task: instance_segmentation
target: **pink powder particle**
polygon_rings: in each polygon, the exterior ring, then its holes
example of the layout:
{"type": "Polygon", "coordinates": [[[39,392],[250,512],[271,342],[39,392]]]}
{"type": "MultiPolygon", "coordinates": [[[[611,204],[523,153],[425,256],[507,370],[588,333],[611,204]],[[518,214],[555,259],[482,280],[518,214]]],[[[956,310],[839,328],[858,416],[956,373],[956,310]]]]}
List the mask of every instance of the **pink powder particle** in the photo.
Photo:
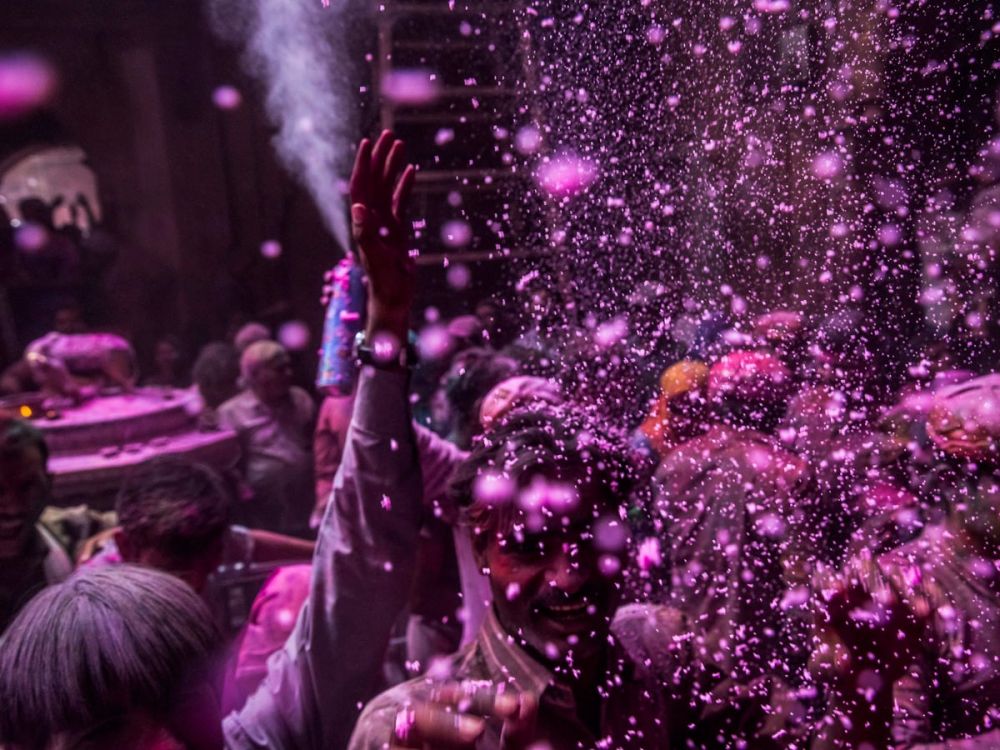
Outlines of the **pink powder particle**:
{"type": "Polygon", "coordinates": [[[470,242],[472,238],[472,230],[469,224],[463,220],[457,219],[446,222],[442,227],[441,234],[442,241],[448,248],[458,248],[467,246],[470,242]]]}
{"type": "Polygon", "coordinates": [[[50,100],[57,88],[57,77],[55,71],[48,62],[36,56],[21,54],[0,57],[0,120],[17,117],[38,108],[50,100]]]}
{"type": "Polygon", "coordinates": [[[436,73],[430,70],[421,68],[412,68],[408,69],[397,69],[388,73],[382,81],[381,89],[383,96],[396,105],[407,106],[420,106],[430,104],[437,100],[441,93],[441,85],[436,73]]]}
{"type": "Polygon", "coordinates": [[[440,359],[450,351],[452,344],[452,340],[445,326],[433,325],[423,329],[418,336],[417,345],[421,357],[432,360],[440,359]]]}
{"type": "Polygon", "coordinates": [[[27,253],[32,253],[42,249],[48,241],[49,235],[48,231],[42,226],[31,222],[25,222],[20,225],[16,231],[15,236],[15,243],[19,249],[27,253]]]}
{"type": "Polygon", "coordinates": [[[473,485],[473,496],[477,502],[489,505],[499,505],[511,502],[515,496],[517,491],[516,484],[510,479],[498,473],[488,472],[478,476],[473,485]]]}
{"type": "Polygon", "coordinates": [[[446,275],[446,280],[449,287],[458,291],[466,289],[469,285],[471,281],[471,272],[468,266],[460,263],[457,263],[450,266],[446,275]]]}
{"type": "Polygon", "coordinates": [[[309,346],[311,335],[308,327],[303,321],[288,321],[280,327],[278,333],[278,341],[287,349],[293,351],[303,351],[309,346]]]}
{"type": "Polygon", "coordinates": [[[531,154],[537,151],[541,142],[541,134],[538,128],[529,124],[519,129],[515,135],[514,141],[516,150],[522,154],[531,154]]]}
{"type": "Polygon", "coordinates": [[[755,0],[754,5],[754,9],[760,12],[769,13],[780,13],[788,11],[790,7],[789,0],[755,0]]]}
{"type": "Polygon", "coordinates": [[[841,174],[843,170],[843,162],[841,157],[836,153],[831,151],[822,153],[816,156],[812,164],[812,169],[815,176],[822,180],[832,180],[841,174]]]}
{"type": "Polygon", "coordinates": [[[269,259],[276,259],[281,256],[283,250],[281,244],[275,240],[268,240],[261,243],[260,251],[262,256],[269,259]]]}
{"type": "Polygon", "coordinates": [[[232,110],[238,108],[242,102],[242,95],[238,89],[230,85],[224,85],[215,89],[212,97],[214,105],[221,110],[232,110]]]}
{"type": "Polygon", "coordinates": [[[637,552],[637,560],[640,570],[647,571],[662,564],[662,553],[659,540],[654,537],[650,537],[642,541],[639,545],[637,552]]]}
{"type": "Polygon", "coordinates": [[[585,190],[594,182],[597,176],[597,167],[591,162],[568,153],[563,153],[545,159],[536,171],[536,180],[540,188],[550,195],[557,198],[569,197],[585,190]]]}

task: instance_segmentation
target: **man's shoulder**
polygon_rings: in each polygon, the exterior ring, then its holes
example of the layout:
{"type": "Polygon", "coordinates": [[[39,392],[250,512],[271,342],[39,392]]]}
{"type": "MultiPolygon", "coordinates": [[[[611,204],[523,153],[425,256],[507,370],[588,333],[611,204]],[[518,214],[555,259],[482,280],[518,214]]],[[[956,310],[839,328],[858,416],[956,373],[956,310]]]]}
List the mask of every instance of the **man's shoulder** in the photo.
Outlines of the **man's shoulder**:
{"type": "Polygon", "coordinates": [[[645,603],[625,605],[617,611],[611,625],[612,633],[630,660],[637,668],[638,673],[659,679],[673,680],[691,664],[691,629],[686,618],[680,610],[664,605],[645,603]]]}
{"type": "Polygon", "coordinates": [[[292,386],[290,392],[293,403],[298,411],[307,414],[310,418],[316,410],[315,402],[308,392],[304,389],[298,386],[292,386]]]}
{"type": "Polygon", "coordinates": [[[224,402],[218,407],[217,411],[221,418],[232,418],[244,412],[257,401],[252,391],[248,390],[244,390],[224,402]]]}

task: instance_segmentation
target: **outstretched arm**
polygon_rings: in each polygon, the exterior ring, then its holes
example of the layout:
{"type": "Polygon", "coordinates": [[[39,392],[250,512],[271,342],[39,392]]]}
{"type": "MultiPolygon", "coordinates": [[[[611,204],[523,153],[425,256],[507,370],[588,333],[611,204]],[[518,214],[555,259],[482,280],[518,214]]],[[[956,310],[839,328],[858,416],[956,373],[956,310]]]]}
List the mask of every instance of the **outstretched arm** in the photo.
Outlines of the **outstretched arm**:
{"type": "MultiPolygon", "coordinates": [[[[319,530],[309,598],[285,647],[270,660],[267,679],[242,710],[223,723],[228,748],[329,748],[336,750],[345,747],[362,704],[378,693],[383,659],[391,628],[409,593],[422,517],[421,475],[411,427],[406,373],[400,370],[365,367],[361,373],[343,460],[334,483],[333,494],[319,530]]],[[[370,283],[368,341],[379,336],[400,346],[405,340],[414,284],[403,214],[415,170],[404,163],[403,144],[386,131],[375,144],[362,140],[351,182],[353,230],[370,283]]]]}

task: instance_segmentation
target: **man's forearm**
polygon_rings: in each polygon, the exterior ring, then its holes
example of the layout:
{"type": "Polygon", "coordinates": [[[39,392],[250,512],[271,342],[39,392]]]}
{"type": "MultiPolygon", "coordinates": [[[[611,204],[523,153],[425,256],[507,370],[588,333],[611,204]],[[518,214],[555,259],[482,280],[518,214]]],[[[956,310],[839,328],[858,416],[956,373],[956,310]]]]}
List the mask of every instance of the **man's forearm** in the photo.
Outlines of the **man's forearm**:
{"type": "Polygon", "coordinates": [[[357,399],[342,464],[335,480],[331,501],[320,527],[314,560],[310,595],[286,647],[270,662],[268,678],[239,715],[226,720],[227,739],[231,748],[280,748],[319,747],[337,750],[345,746],[361,705],[379,690],[382,661],[392,625],[405,604],[411,586],[422,514],[421,476],[410,423],[406,374],[365,369],[360,376],[357,399]]]}

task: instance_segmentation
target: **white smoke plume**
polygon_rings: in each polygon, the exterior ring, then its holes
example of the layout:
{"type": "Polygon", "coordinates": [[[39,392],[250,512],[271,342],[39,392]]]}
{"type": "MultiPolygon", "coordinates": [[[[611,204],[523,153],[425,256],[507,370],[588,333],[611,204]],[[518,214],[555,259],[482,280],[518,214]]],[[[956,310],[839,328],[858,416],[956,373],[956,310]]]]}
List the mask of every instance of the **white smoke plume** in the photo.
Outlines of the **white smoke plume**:
{"type": "Polygon", "coordinates": [[[319,0],[206,0],[210,18],[216,34],[243,47],[245,67],[265,86],[267,113],[279,130],[273,142],[283,163],[309,190],[335,240],[346,250],[349,246],[349,226],[342,186],[350,170],[357,133],[357,86],[352,77],[356,58],[348,51],[352,22],[366,13],[366,5],[357,0],[340,0],[325,8],[319,0]]]}

